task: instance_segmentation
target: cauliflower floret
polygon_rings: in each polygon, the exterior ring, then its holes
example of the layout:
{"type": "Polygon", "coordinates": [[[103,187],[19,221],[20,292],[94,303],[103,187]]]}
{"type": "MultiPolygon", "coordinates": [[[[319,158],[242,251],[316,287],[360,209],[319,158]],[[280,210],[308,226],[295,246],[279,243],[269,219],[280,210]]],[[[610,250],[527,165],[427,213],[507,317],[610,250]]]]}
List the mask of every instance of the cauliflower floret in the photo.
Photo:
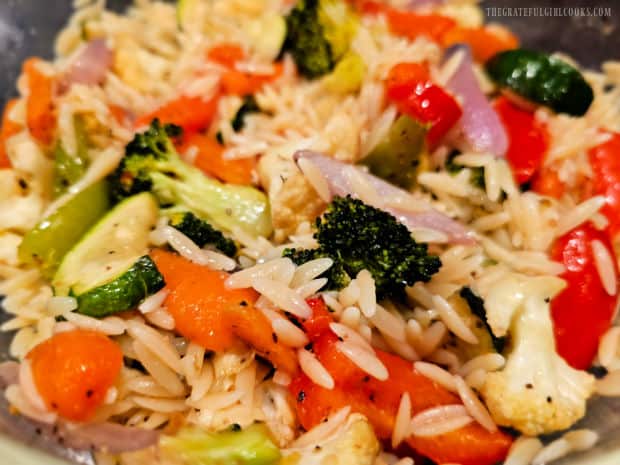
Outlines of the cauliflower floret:
{"type": "MultiPolygon", "coordinates": [[[[525,434],[535,436],[568,428],[585,415],[586,402],[592,393],[594,385],[594,378],[585,372],[576,370],[569,366],[556,352],[553,330],[548,301],[551,296],[541,293],[530,293],[516,311],[510,329],[512,347],[505,366],[502,371],[489,374],[481,393],[495,421],[501,425],[513,427],[525,434]]],[[[555,294],[564,287],[561,279],[554,278],[557,282],[551,294],[555,294]]]]}
{"type": "Polygon", "coordinates": [[[290,449],[282,451],[283,457],[279,465],[373,465],[380,449],[379,443],[370,424],[363,415],[353,414],[349,418],[345,426],[331,440],[321,441],[321,445],[315,445],[302,449],[290,449]]]}
{"type": "Polygon", "coordinates": [[[275,155],[267,155],[260,160],[258,170],[261,183],[268,192],[271,206],[272,221],[275,232],[275,240],[280,243],[296,231],[298,226],[305,221],[311,222],[325,210],[326,204],[318,195],[314,189],[291,160],[285,160],[275,155]]]}

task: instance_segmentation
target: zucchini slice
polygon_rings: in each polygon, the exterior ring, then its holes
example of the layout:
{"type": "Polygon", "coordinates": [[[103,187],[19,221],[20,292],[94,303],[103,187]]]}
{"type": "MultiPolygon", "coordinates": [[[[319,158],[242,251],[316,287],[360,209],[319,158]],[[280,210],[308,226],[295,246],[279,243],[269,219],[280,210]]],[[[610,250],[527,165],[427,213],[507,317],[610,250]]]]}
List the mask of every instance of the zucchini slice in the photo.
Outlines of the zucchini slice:
{"type": "Polygon", "coordinates": [[[144,298],[157,292],[166,285],[163,277],[150,257],[146,255],[139,258],[132,266],[110,282],[76,296],[78,307],[77,312],[93,317],[100,318],[116,313],[135,308],[144,298]]]}
{"type": "Polygon", "coordinates": [[[550,107],[557,113],[564,113],[574,116],[583,116],[589,108],[594,97],[592,88],[577,69],[559,58],[531,50],[517,49],[499,53],[486,63],[486,69],[490,77],[500,86],[506,88],[529,101],[550,107]]]}
{"type": "Polygon", "coordinates": [[[109,191],[106,181],[100,181],[86,188],[74,196],[25,235],[18,249],[18,255],[21,262],[40,266],[44,276],[51,278],[55,273],[64,257],[72,247],[106,212],[109,208],[109,191]]]}
{"type": "Polygon", "coordinates": [[[149,233],[156,224],[158,217],[158,205],[154,197],[149,193],[142,193],[127,199],[119,204],[90,229],[80,241],[67,253],[53,279],[52,283],[56,295],[80,295],[115,280],[125,273],[143,256],[148,252],[149,233]]]}

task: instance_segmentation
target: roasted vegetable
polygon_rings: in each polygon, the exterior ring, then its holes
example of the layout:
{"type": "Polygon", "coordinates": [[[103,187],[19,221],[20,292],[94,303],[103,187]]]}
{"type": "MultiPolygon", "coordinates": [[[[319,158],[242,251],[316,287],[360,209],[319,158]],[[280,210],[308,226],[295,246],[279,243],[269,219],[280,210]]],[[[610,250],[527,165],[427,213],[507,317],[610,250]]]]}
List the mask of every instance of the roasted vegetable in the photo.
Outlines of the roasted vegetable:
{"type": "Polygon", "coordinates": [[[200,428],[185,427],[173,436],[163,436],[160,442],[160,447],[165,457],[168,453],[175,464],[180,457],[182,465],[276,465],[280,457],[279,449],[270,438],[269,431],[264,424],[255,424],[243,429],[234,426],[228,430],[215,433],[210,433],[200,428]]]}
{"type": "Polygon", "coordinates": [[[113,200],[118,201],[140,192],[152,192],[167,213],[190,211],[203,218],[207,219],[217,227],[228,231],[239,228],[252,235],[268,236],[272,230],[268,201],[265,195],[256,189],[246,186],[228,185],[206,177],[199,169],[185,163],[176,152],[171,138],[179,136],[181,132],[179,127],[172,125],[163,126],[155,119],[147,131],[139,134],[126,146],[125,155],[120,164],[110,178],[113,200]]]}
{"type": "Polygon", "coordinates": [[[200,247],[207,245],[212,245],[225,254],[231,257],[235,257],[237,250],[237,246],[234,241],[226,237],[219,231],[214,228],[206,221],[200,219],[190,212],[173,214],[170,219],[170,225],[184,234],[200,247]]]}
{"type": "MultiPolygon", "coordinates": [[[[120,203],[89,230],[65,256],[52,281],[55,293],[59,295],[66,295],[70,293],[77,296],[94,291],[94,293],[84,297],[84,303],[92,304],[91,313],[107,313],[113,310],[114,304],[130,305],[116,310],[123,311],[130,308],[147,295],[148,289],[161,289],[161,283],[153,273],[147,272],[149,283],[141,289],[144,269],[132,271],[128,276],[130,270],[148,250],[148,235],[156,223],[158,216],[158,206],[151,194],[142,193],[120,203]],[[131,286],[119,295],[118,284],[129,284],[128,279],[134,281],[131,286]],[[101,287],[109,283],[110,287],[101,287]]],[[[90,311],[86,308],[82,308],[84,314],[90,311]]]]}
{"type": "Polygon", "coordinates": [[[241,106],[238,110],[231,122],[231,126],[235,132],[239,132],[244,127],[245,123],[244,119],[246,115],[252,113],[256,113],[261,111],[256,100],[253,95],[248,95],[243,98],[243,102],[241,106]]]}
{"type": "Polygon", "coordinates": [[[66,419],[74,422],[89,421],[95,413],[97,408],[103,404],[109,389],[114,385],[123,365],[123,355],[119,346],[102,333],[81,329],[58,333],[33,348],[26,356],[31,365],[33,381],[37,391],[48,409],[66,419]]]}
{"type": "Polygon", "coordinates": [[[362,58],[359,54],[352,52],[348,52],[337,64],[332,72],[324,78],[324,85],[332,92],[343,94],[354,93],[360,90],[363,83],[366,72],[366,65],[362,58]]]}
{"type": "Polygon", "coordinates": [[[21,261],[28,264],[35,264],[39,266],[45,276],[52,277],[64,256],[85,233],[94,224],[105,214],[109,207],[109,191],[106,182],[98,182],[78,193],[48,217],[43,219],[37,226],[25,235],[19,247],[18,253],[21,261]]]}
{"type": "Polygon", "coordinates": [[[360,164],[366,165],[373,174],[401,187],[408,189],[415,183],[418,168],[422,154],[425,148],[425,137],[427,132],[426,128],[407,115],[401,115],[392,125],[387,134],[371,152],[368,156],[361,160],[360,164]]]}
{"type": "Polygon", "coordinates": [[[117,313],[133,309],[146,297],[155,293],[164,287],[164,280],[151,258],[147,255],[139,258],[132,266],[111,281],[89,290],[76,296],[78,305],[77,312],[93,317],[102,318],[117,313]]]}
{"type": "Polygon", "coordinates": [[[502,370],[488,374],[481,393],[496,423],[514,428],[527,435],[535,436],[569,428],[585,414],[586,402],[592,393],[595,379],[585,372],[574,369],[557,353],[548,301],[564,288],[564,281],[556,277],[530,277],[522,276],[512,290],[513,294],[505,294],[511,290],[502,285],[503,289],[496,289],[504,297],[493,305],[487,305],[487,318],[496,335],[501,332],[495,329],[500,320],[507,321],[510,343],[505,352],[506,364],[502,370]],[[512,295],[511,301],[506,301],[505,295],[512,295]]]}
{"type": "Polygon", "coordinates": [[[573,116],[583,116],[589,108],[593,100],[593,90],[578,70],[566,62],[556,57],[540,52],[522,49],[517,49],[499,53],[487,62],[486,67],[488,74],[498,85],[507,89],[521,97],[536,103],[547,106],[559,113],[566,113],[573,116]]]}
{"type": "Polygon", "coordinates": [[[286,19],[287,27],[287,36],[282,49],[291,53],[301,73],[308,78],[314,78],[319,77],[330,72],[339,60],[347,51],[351,40],[357,28],[357,18],[344,0],[300,0],[286,19]]]}
{"type": "Polygon", "coordinates": [[[371,273],[374,279],[378,298],[403,297],[405,287],[419,281],[427,282],[439,270],[441,263],[438,257],[428,254],[427,244],[419,244],[412,238],[408,229],[393,216],[386,212],[365,204],[359,200],[349,196],[334,198],[323,216],[316,219],[316,232],[314,236],[319,244],[318,251],[302,252],[298,250],[291,250],[284,252],[300,264],[304,258],[310,259],[319,256],[327,256],[333,259],[336,269],[328,285],[333,288],[339,288],[348,281],[340,271],[340,267],[351,277],[355,277],[361,270],[366,269],[371,273]]]}
{"type": "Polygon", "coordinates": [[[493,332],[487,320],[486,313],[484,306],[484,300],[473,292],[470,287],[464,286],[459,293],[460,297],[466,301],[471,312],[480,320],[490,337],[494,348],[498,353],[502,353],[506,344],[506,337],[496,337],[493,332]]]}
{"type": "Polygon", "coordinates": [[[67,188],[79,180],[84,174],[86,170],[88,162],[87,143],[87,137],[82,119],[78,117],[74,117],[74,128],[76,143],[76,154],[70,154],[64,149],[60,141],[57,142],[54,152],[54,195],[57,197],[65,192],[67,188]]]}

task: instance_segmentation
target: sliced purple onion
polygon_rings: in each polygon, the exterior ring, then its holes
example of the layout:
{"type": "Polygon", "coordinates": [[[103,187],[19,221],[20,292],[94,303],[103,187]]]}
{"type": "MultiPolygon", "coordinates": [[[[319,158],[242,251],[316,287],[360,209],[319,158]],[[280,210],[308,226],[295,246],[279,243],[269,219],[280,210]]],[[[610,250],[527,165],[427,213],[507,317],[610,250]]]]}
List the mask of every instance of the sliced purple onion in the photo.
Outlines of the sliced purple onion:
{"type": "Polygon", "coordinates": [[[102,84],[105,80],[106,74],[112,65],[113,59],[113,53],[107,45],[105,39],[96,39],[87,43],[69,66],[59,81],[58,88],[60,94],[67,92],[73,84],[96,85],[102,84]]]}
{"type": "MultiPolygon", "coordinates": [[[[305,150],[294,153],[294,159],[308,178],[308,180],[312,185],[316,185],[317,191],[327,202],[334,196],[342,196],[351,195],[359,198],[348,174],[351,169],[357,178],[371,186],[377,196],[382,199],[399,199],[403,204],[409,201],[413,204],[421,201],[412,197],[411,194],[367,172],[356,166],[341,162],[317,152],[305,150]],[[308,161],[321,174],[321,179],[316,179],[308,168],[304,160],[308,161]]],[[[431,229],[445,234],[451,243],[468,244],[476,243],[473,234],[463,225],[444,214],[432,208],[431,204],[426,204],[417,212],[391,205],[376,204],[374,206],[390,213],[413,232],[417,229],[431,229]]]]}
{"type": "Polygon", "coordinates": [[[446,85],[447,89],[461,99],[463,115],[458,125],[465,141],[473,151],[492,154],[498,157],[504,157],[507,151],[509,143],[507,134],[498,115],[481,89],[473,70],[473,63],[470,48],[464,45],[458,45],[450,49],[444,61],[448,62],[451,58],[460,60],[446,85]]]}

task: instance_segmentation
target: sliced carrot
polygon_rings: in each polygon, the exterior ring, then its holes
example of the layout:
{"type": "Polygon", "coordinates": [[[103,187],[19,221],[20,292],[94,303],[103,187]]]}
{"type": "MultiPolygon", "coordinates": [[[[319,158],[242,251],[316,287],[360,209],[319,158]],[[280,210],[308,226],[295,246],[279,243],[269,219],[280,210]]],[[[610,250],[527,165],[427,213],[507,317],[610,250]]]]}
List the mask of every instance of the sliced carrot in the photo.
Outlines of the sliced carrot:
{"type": "Polygon", "coordinates": [[[53,100],[54,86],[54,79],[39,70],[38,65],[41,61],[41,59],[34,57],[26,60],[23,65],[23,72],[27,75],[29,93],[27,99],[27,125],[30,132],[34,138],[38,140],[41,144],[49,145],[53,142],[56,126],[56,120],[55,109],[53,100]]]}
{"type": "Polygon", "coordinates": [[[21,125],[14,122],[8,116],[14,106],[18,101],[18,99],[13,99],[8,101],[5,107],[2,119],[2,126],[0,129],[0,169],[6,168],[10,168],[11,166],[10,160],[6,151],[6,140],[17,133],[22,129],[21,125]]]}
{"type": "Polygon", "coordinates": [[[177,332],[208,350],[221,351],[228,349],[234,344],[234,336],[239,337],[278,368],[292,374],[297,371],[297,360],[295,352],[281,343],[273,336],[270,323],[264,315],[253,306],[259,295],[251,289],[227,289],[224,284],[229,274],[195,264],[175,254],[161,250],[154,250],[151,255],[159,270],[163,275],[170,292],[166,300],[166,307],[174,319],[177,332]]]}
{"type": "Polygon", "coordinates": [[[223,73],[221,80],[222,89],[225,94],[242,96],[254,94],[261,89],[264,85],[277,79],[282,74],[283,68],[282,64],[278,63],[274,63],[274,72],[271,74],[252,74],[239,71],[235,69],[230,69],[223,73]]]}
{"type": "Polygon", "coordinates": [[[182,143],[178,148],[179,152],[183,153],[191,147],[197,148],[198,152],[194,161],[194,165],[209,175],[217,178],[224,182],[233,184],[248,185],[252,183],[256,162],[254,158],[250,158],[231,160],[223,158],[224,147],[216,141],[209,137],[200,133],[189,133],[183,137],[182,143]]]}
{"type": "Polygon", "coordinates": [[[151,121],[157,118],[164,124],[174,124],[180,126],[186,131],[198,131],[206,128],[211,124],[217,109],[219,94],[207,101],[199,97],[192,97],[182,96],[164,105],[153,112],[142,116],[137,119],[134,127],[139,128],[149,125],[151,121]]]}
{"type": "Polygon", "coordinates": [[[123,364],[123,355],[119,346],[101,333],[89,330],[78,329],[59,333],[33,348],[27,356],[31,364],[34,382],[38,392],[49,409],[58,413],[61,417],[74,421],[87,421],[93,416],[97,408],[103,404],[107,393],[117,379],[123,364]]]}
{"type": "Polygon", "coordinates": [[[459,27],[455,27],[445,32],[442,38],[442,44],[446,47],[459,43],[465,43],[470,46],[475,59],[479,62],[483,63],[487,61],[498,53],[519,47],[519,39],[507,29],[499,26],[491,27],[467,28],[459,27]]]}
{"type": "Polygon", "coordinates": [[[210,49],[207,55],[208,59],[222,65],[230,68],[234,67],[235,63],[245,58],[245,54],[242,48],[238,44],[230,43],[223,43],[210,49]]]}
{"type": "Polygon", "coordinates": [[[388,23],[393,33],[406,37],[412,40],[421,36],[425,36],[441,44],[444,34],[456,26],[456,21],[451,18],[437,14],[420,14],[413,12],[394,9],[387,9],[387,15],[388,23]]]}

